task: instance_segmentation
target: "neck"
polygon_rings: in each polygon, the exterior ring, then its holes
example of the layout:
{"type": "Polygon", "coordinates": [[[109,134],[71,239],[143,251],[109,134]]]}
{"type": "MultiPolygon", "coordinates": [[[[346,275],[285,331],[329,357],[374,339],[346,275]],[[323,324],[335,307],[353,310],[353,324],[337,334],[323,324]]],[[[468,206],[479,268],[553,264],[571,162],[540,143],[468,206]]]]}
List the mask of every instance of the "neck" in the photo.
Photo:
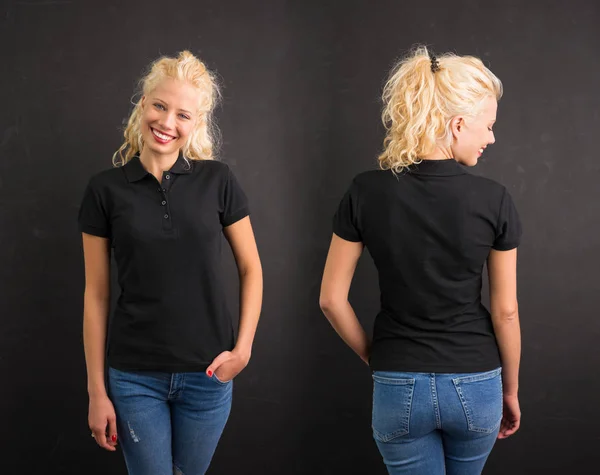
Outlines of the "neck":
{"type": "Polygon", "coordinates": [[[449,147],[443,147],[437,146],[435,150],[431,153],[421,157],[424,160],[441,160],[454,159],[452,151],[449,147]]]}
{"type": "Polygon", "coordinates": [[[170,170],[177,160],[179,155],[179,151],[173,154],[165,155],[156,153],[146,147],[144,147],[139,155],[140,161],[146,170],[157,178],[159,182],[162,180],[162,176],[164,171],[170,170]]]}

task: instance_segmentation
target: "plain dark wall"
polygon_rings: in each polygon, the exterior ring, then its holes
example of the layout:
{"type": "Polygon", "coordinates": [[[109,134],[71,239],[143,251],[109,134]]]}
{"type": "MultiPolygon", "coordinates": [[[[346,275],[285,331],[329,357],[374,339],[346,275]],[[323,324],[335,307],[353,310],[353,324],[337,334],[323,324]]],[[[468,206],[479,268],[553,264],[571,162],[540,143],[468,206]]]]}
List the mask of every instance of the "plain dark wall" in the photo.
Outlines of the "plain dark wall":
{"type": "MultiPolygon", "coordinates": [[[[379,95],[392,61],[416,43],[426,43],[436,51],[479,55],[505,83],[495,129],[497,140],[473,172],[496,179],[509,188],[520,211],[526,233],[520,250],[519,289],[523,336],[521,392],[523,428],[513,437],[496,445],[484,474],[580,474],[597,453],[599,413],[598,343],[600,202],[598,140],[600,125],[599,3],[594,1],[377,1],[280,1],[90,2],[4,1],[0,23],[3,63],[0,116],[0,416],[0,472],[35,474],[126,474],[122,456],[99,450],[88,433],[85,371],[81,340],[83,261],[76,217],[83,190],[91,174],[109,167],[112,154],[121,142],[121,129],[136,82],[151,59],[189,48],[222,76],[224,101],[217,113],[223,136],[222,159],[232,166],[251,200],[253,222],[263,262],[265,281],[264,309],[250,365],[235,381],[233,411],[209,472],[213,474],[382,474],[386,473],[370,433],[371,378],[368,369],[337,337],[318,308],[318,292],[335,208],[354,174],[374,167],[383,139],[379,95]]],[[[358,266],[350,301],[369,331],[378,307],[377,277],[367,252],[358,266]]],[[[229,252],[223,253],[231,283],[232,308],[236,308],[236,272],[229,252]]]]}

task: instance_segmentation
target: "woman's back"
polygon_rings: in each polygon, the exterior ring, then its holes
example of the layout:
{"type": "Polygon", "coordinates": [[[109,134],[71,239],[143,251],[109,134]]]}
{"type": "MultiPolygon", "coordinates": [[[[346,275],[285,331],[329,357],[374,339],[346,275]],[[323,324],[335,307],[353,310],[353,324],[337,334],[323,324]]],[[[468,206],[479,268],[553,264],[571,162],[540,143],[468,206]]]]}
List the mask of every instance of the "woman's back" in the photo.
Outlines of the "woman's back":
{"type": "Polygon", "coordinates": [[[386,130],[383,149],[378,158],[381,170],[358,174],[342,200],[334,218],[333,235],[325,267],[319,305],[338,334],[374,370],[372,433],[390,474],[418,474],[479,475],[497,438],[506,438],[519,429],[518,377],[520,357],[520,334],[516,285],[516,255],[521,233],[518,214],[506,189],[493,181],[467,173],[465,167],[475,166],[487,147],[493,144],[498,102],[503,92],[502,83],[478,58],[447,53],[438,58],[422,46],[395,65],[384,88],[382,120],[386,130]],[[356,266],[366,246],[378,269],[382,308],[376,318],[372,342],[368,339],[347,298],[356,266]],[[487,259],[490,285],[490,312],[481,303],[482,270],[487,259]]]}
{"type": "Polygon", "coordinates": [[[347,240],[362,241],[368,249],[378,270],[381,295],[381,310],[376,320],[370,364],[374,370],[435,372],[467,372],[486,371],[501,366],[489,312],[480,301],[483,267],[491,249],[509,249],[516,246],[520,235],[520,226],[512,200],[504,187],[491,180],[470,174],[454,160],[426,160],[396,176],[390,171],[369,171],[356,176],[334,219],[334,233],[347,240]]]}

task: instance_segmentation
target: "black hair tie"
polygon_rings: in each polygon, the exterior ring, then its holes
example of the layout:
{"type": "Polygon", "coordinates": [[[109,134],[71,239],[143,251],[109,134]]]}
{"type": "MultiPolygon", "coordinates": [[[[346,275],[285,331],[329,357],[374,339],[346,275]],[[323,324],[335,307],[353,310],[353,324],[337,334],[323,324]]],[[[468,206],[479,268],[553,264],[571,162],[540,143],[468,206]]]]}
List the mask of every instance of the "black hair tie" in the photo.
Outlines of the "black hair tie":
{"type": "Polygon", "coordinates": [[[430,55],[431,65],[431,69],[432,73],[435,73],[440,70],[439,62],[437,58],[434,54],[433,54],[430,55]]]}

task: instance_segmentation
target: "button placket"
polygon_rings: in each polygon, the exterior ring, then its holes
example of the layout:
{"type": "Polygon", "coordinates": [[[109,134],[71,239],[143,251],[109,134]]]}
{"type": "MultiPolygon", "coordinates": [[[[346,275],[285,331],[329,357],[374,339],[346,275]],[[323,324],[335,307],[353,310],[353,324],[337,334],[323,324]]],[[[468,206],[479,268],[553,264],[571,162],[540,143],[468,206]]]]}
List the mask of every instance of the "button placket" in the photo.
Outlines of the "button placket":
{"type": "Polygon", "coordinates": [[[160,205],[162,216],[162,227],[164,231],[173,231],[172,214],[170,208],[170,202],[169,198],[170,194],[170,188],[172,187],[176,177],[169,172],[163,172],[163,178],[162,183],[159,183],[158,193],[161,193],[160,202],[159,207],[160,205]]]}
{"type": "Polygon", "coordinates": [[[165,188],[161,188],[162,194],[162,198],[160,202],[161,209],[163,213],[162,219],[163,225],[163,229],[167,231],[172,231],[172,219],[170,211],[169,200],[167,197],[168,188],[168,184],[165,184],[165,188]]]}

